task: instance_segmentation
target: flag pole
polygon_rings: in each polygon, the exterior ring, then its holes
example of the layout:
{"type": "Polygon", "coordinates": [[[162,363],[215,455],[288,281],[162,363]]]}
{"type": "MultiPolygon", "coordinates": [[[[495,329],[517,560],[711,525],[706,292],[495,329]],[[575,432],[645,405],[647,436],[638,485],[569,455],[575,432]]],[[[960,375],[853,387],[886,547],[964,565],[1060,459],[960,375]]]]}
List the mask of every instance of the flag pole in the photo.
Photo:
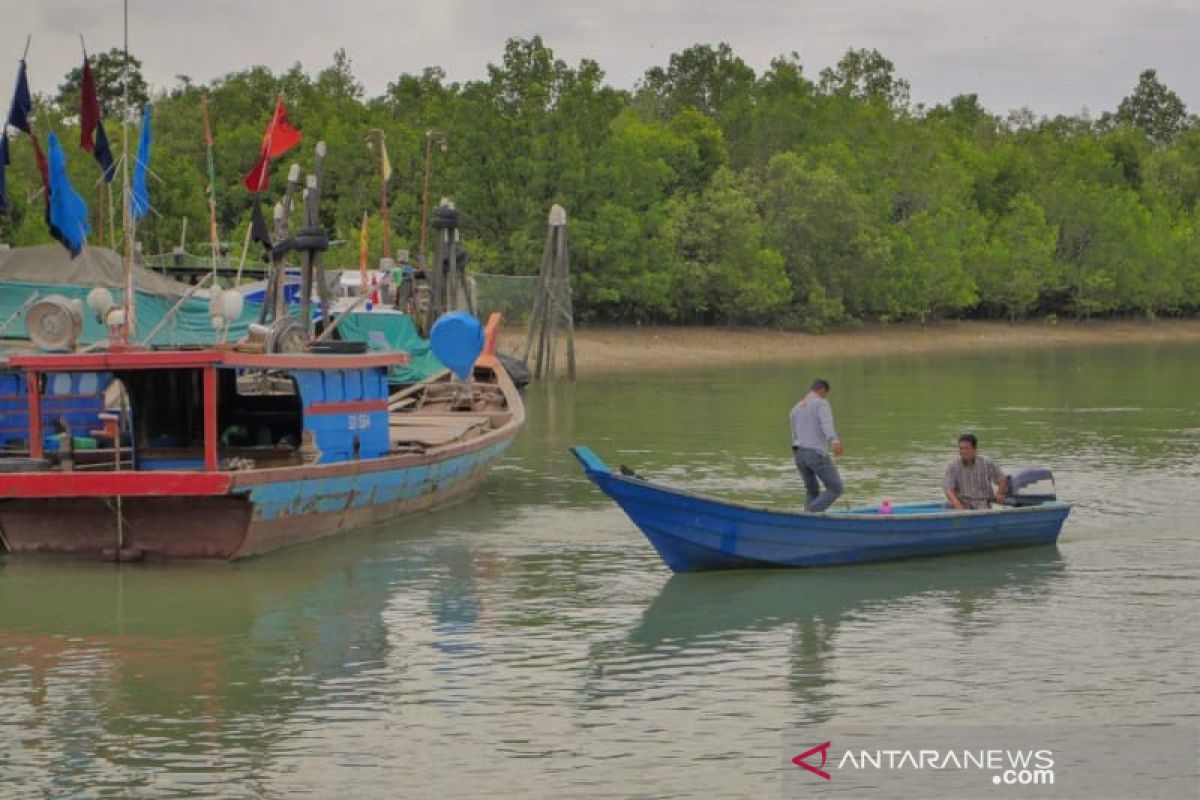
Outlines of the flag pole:
{"type": "MultiPolygon", "coordinates": [[[[234,283],[235,287],[240,284],[249,247],[251,241],[252,227],[252,223],[247,229],[243,247],[234,283]]],[[[258,203],[258,198],[255,194],[254,202],[258,203]]]]}
{"type": "Polygon", "coordinates": [[[122,344],[127,346],[135,332],[135,323],[134,316],[136,309],[134,297],[133,256],[135,230],[133,226],[131,208],[128,148],[129,109],[129,60],[128,37],[128,0],[123,0],[124,17],[123,22],[124,65],[123,76],[123,99],[124,111],[122,121],[122,178],[123,186],[124,290],[122,344]]]}
{"type": "MultiPolygon", "coordinates": [[[[104,219],[105,212],[104,199],[105,181],[103,180],[104,176],[104,171],[102,168],[102,176],[98,186],[96,214],[96,229],[98,233],[98,244],[101,248],[105,246],[104,219]]],[[[80,33],[80,40],[82,53],[85,65],[87,65],[88,57],[84,35],[80,33]]]]}
{"type": "Polygon", "coordinates": [[[114,203],[112,186],[111,182],[105,182],[105,190],[107,197],[107,201],[106,205],[109,229],[109,241],[114,251],[117,245],[117,240],[115,226],[115,203],[114,203]]]}
{"type": "Polygon", "coordinates": [[[363,219],[360,234],[360,245],[359,262],[360,282],[359,295],[365,297],[368,293],[369,288],[367,281],[369,256],[368,241],[368,212],[364,211],[363,219]]]}
{"type": "Polygon", "coordinates": [[[383,224],[383,255],[386,259],[391,257],[390,229],[387,190],[387,161],[385,132],[379,128],[380,147],[381,191],[381,212],[383,224]]]}
{"type": "MultiPolygon", "coordinates": [[[[285,296],[283,284],[285,276],[285,267],[282,258],[278,261],[272,256],[268,275],[267,286],[270,296],[264,295],[264,314],[269,310],[273,311],[276,321],[280,315],[278,311],[282,309],[285,296]]],[[[263,154],[263,163],[255,184],[256,190],[260,187],[269,170],[276,116],[284,96],[281,91],[277,97],[277,105],[273,111],[271,120],[268,125],[263,154]]],[[[260,191],[256,191],[254,195],[254,202],[258,204],[260,191]]],[[[279,236],[278,223],[275,237],[279,236]]]]}
{"type": "Polygon", "coordinates": [[[27,60],[28,53],[31,45],[32,34],[31,33],[27,35],[27,39],[21,60],[23,62],[27,60]]]}
{"type": "Polygon", "coordinates": [[[96,224],[98,235],[98,244],[101,248],[105,246],[104,221],[104,193],[105,185],[102,179],[97,188],[97,219],[96,224]]]}
{"type": "Polygon", "coordinates": [[[208,107],[208,96],[206,92],[202,97],[202,106],[207,154],[207,160],[209,187],[208,195],[210,218],[210,237],[212,249],[212,266],[214,286],[216,279],[219,244],[215,205],[215,179],[214,156],[213,152],[214,142],[211,130],[208,107]]]}

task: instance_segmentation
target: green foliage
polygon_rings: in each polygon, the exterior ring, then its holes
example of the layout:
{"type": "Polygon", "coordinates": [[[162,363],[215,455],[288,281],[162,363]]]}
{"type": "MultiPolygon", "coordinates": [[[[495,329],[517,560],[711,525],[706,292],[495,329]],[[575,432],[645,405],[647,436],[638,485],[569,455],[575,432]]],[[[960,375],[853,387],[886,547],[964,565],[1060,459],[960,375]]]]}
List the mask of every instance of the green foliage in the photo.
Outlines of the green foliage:
{"type": "MultiPolygon", "coordinates": [[[[798,53],[780,56],[759,76],[726,45],[696,44],[649,70],[632,94],[607,86],[601,66],[588,58],[568,65],[537,36],[510,40],[482,79],[452,84],[438,67],[396,77],[379,97],[367,97],[344,50],[312,74],[298,64],[279,74],[257,65],[201,85],[184,76],[153,98],[156,128],[150,192],[154,210],[137,229],[147,251],[170,250],[186,231],[191,251],[207,254],[208,172],[201,108],[207,95],[214,138],[216,215],[219,232],[238,258],[252,203],[241,181],[260,151],[262,132],[281,93],[304,143],[272,164],[265,213],[280,198],[291,163],[312,170],[316,142],[327,142],[320,215],[331,239],[346,243],[326,254],[330,266],[355,267],[362,214],[370,211],[370,259],[382,256],[381,200],[386,196],[392,248],[418,252],[427,167],[430,205],[450,196],[460,211],[463,242],[477,271],[515,275],[537,274],[551,204],[568,209],[576,309],[587,319],[789,325],[816,329],[868,320],[919,320],[966,314],[1011,319],[1193,313],[1200,308],[1200,127],[1152,69],[1142,72],[1134,92],[1109,114],[1038,119],[1027,109],[996,117],[969,92],[930,107],[911,106],[907,81],[878,50],[849,50],[838,63],[806,78],[798,53]],[[380,141],[385,140],[393,176],[382,186],[380,141]]],[[[67,146],[70,176],[94,213],[92,243],[110,238],[108,219],[99,216],[98,166],[77,148],[79,69],[67,74],[54,99],[39,98],[35,121],[41,136],[55,130],[67,146]]],[[[0,220],[0,240],[17,245],[48,241],[39,181],[25,136],[14,133],[8,174],[10,209],[0,220]]],[[[123,53],[109,50],[92,61],[115,153],[120,151],[123,53]]],[[[132,59],[130,91],[134,106],[146,99],[139,61],[132,59]]]]}
{"type": "MultiPolygon", "coordinates": [[[[141,61],[131,54],[128,58],[128,74],[126,71],[126,54],[121,48],[112,48],[107,52],[91,56],[92,71],[100,104],[106,113],[117,115],[125,106],[125,87],[128,82],[128,104],[131,109],[142,108],[149,100],[149,89],[141,73],[141,61]]],[[[56,100],[59,109],[66,113],[75,113],[79,108],[82,71],[82,65],[69,71],[58,88],[56,100]]]]}
{"type": "Polygon", "coordinates": [[[1042,294],[1056,288],[1054,256],[1056,243],[1056,231],[1048,222],[1042,209],[1032,197],[1024,193],[1014,196],[1007,213],[993,220],[987,242],[973,266],[974,279],[983,305],[1013,320],[1030,315],[1042,294]]]}
{"type": "Polygon", "coordinates": [[[820,86],[822,93],[871,102],[879,102],[897,110],[905,110],[909,101],[910,86],[907,81],[894,76],[894,64],[876,50],[850,49],[835,67],[822,70],[820,74],[820,86]]]}
{"type": "Polygon", "coordinates": [[[1188,127],[1188,117],[1185,106],[1180,97],[1158,79],[1156,70],[1148,69],[1140,74],[1138,83],[1131,95],[1123,99],[1119,105],[1115,116],[1117,121],[1141,129],[1150,140],[1159,145],[1169,144],[1188,127]]]}
{"type": "Polygon", "coordinates": [[[716,173],[710,186],[698,197],[684,196],[673,202],[668,227],[676,248],[674,254],[676,313],[681,320],[698,322],[741,321],[769,318],[787,303],[790,293],[782,255],[765,243],[762,223],[751,199],[730,170],[723,168],[716,173]]]}

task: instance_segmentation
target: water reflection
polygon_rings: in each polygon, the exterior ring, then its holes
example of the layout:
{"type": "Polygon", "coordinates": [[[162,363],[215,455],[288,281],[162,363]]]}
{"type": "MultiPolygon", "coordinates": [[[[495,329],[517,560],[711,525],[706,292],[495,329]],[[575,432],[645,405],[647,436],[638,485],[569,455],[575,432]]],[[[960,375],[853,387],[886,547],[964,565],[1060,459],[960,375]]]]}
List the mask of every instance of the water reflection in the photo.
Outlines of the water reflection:
{"type": "Polygon", "coordinates": [[[824,721],[833,715],[825,689],[834,679],[838,637],[843,625],[887,624],[887,617],[916,606],[938,605],[949,611],[953,627],[966,635],[991,605],[1012,601],[1043,602],[1066,572],[1065,563],[1055,545],[989,553],[820,570],[784,570],[678,574],[668,579],[626,638],[629,651],[621,657],[686,657],[690,651],[708,652],[737,646],[754,633],[790,626],[790,688],[806,710],[810,722],[824,721]]]}
{"type": "Polygon", "coordinates": [[[371,703],[371,693],[330,691],[328,687],[354,680],[385,662],[389,645],[381,616],[390,587],[421,564],[363,557],[363,552],[328,545],[238,565],[123,567],[21,559],[4,562],[0,575],[0,721],[37,732],[28,742],[9,751],[3,771],[69,793],[111,783],[132,790],[153,785],[157,796],[197,789],[209,779],[221,784],[260,765],[295,711],[307,701],[345,711],[371,703]],[[162,786],[157,771],[175,770],[177,785],[162,786]]]}

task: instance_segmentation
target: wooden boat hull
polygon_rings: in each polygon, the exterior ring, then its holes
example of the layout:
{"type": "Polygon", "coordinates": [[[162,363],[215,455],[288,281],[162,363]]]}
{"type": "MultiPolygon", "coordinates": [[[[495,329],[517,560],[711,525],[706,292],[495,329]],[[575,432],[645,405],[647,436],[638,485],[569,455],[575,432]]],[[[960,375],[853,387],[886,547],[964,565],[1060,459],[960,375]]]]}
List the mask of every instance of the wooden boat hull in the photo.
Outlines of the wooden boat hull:
{"type": "Polygon", "coordinates": [[[815,514],[777,512],[720,501],[661,486],[639,478],[613,474],[589,448],[572,447],[588,478],[619,505],[638,526],[668,566],[676,572],[769,567],[804,567],[852,564],[971,551],[1055,543],[1071,505],[1057,502],[1022,508],[1003,508],[966,512],[946,510],[938,504],[897,505],[893,515],[881,515],[870,509],[815,514]]]}
{"type": "Polygon", "coordinates": [[[467,494],[485,479],[491,466],[502,457],[516,433],[515,426],[433,455],[408,455],[321,467],[293,467],[247,473],[205,474],[203,484],[191,473],[53,476],[55,495],[38,486],[39,475],[10,475],[0,490],[0,536],[8,553],[35,553],[130,559],[231,559],[260,554],[327,536],[353,527],[443,505],[467,494]],[[118,496],[123,524],[117,526],[118,496]]]}

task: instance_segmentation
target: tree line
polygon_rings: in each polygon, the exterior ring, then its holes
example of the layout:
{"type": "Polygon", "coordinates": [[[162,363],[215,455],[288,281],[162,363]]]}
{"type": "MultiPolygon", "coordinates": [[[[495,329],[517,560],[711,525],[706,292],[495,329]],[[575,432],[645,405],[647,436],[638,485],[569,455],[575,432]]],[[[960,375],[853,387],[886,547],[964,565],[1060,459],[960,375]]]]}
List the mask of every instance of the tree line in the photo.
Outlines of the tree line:
{"type": "MultiPolygon", "coordinates": [[[[365,145],[372,129],[384,131],[393,172],[388,188],[394,247],[417,250],[426,149],[431,153],[430,197],[454,199],[474,270],[528,276],[539,268],[548,208],[558,202],[568,210],[576,313],[593,320],[777,325],[813,329],[859,321],[1192,314],[1200,305],[1200,124],[1152,69],[1143,71],[1128,95],[1112,112],[1038,118],[1026,109],[997,116],[969,93],[932,106],[912,103],[909,86],[877,50],[849,50],[837,64],[808,77],[796,53],[777,58],[759,75],[726,45],[695,45],[648,71],[632,91],[612,88],[593,59],[569,66],[535,37],[511,40],[483,79],[457,84],[436,67],[398,76],[381,96],[367,98],[343,50],[313,76],[298,64],[280,75],[255,66],[199,86],[185,75],[151,99],[134,60],[129,95],[156,104],[150,195],[155,209],[138,233],[148,251],[169,251],[187,218],[191,250],[206,253],[207,175],[201,97],[207,93],[215,141],[217,225],[236,255],[249,222],[250,198],[240,181],[258,155],[263,130],[280,92],[305,143],[272,166],[272,191],[281,190],[289,163],[311,164],[314,143],[327,141],[321,215],[331,237],[354,243],[327,261],[353,265],[363,211],[371,210],[372,258],[381,255],[379,154],[365,145]]],[[[0,240],[17,245],[48,241],[35,168],[17,136],[9,174],[11,211],[0,220],[0,240]]],[[[37,97],[38,127],[70,142],[77,129],[79,71],[74,70],[53,96],[37,97]]],[[[120,151],[121,53],[114,50],[95,58],[94,69],[115,151],[120,151]]],[[[72,182],[94,209],[100,202],[99,172],[86,153],[69,149],[72,182]]]]}

